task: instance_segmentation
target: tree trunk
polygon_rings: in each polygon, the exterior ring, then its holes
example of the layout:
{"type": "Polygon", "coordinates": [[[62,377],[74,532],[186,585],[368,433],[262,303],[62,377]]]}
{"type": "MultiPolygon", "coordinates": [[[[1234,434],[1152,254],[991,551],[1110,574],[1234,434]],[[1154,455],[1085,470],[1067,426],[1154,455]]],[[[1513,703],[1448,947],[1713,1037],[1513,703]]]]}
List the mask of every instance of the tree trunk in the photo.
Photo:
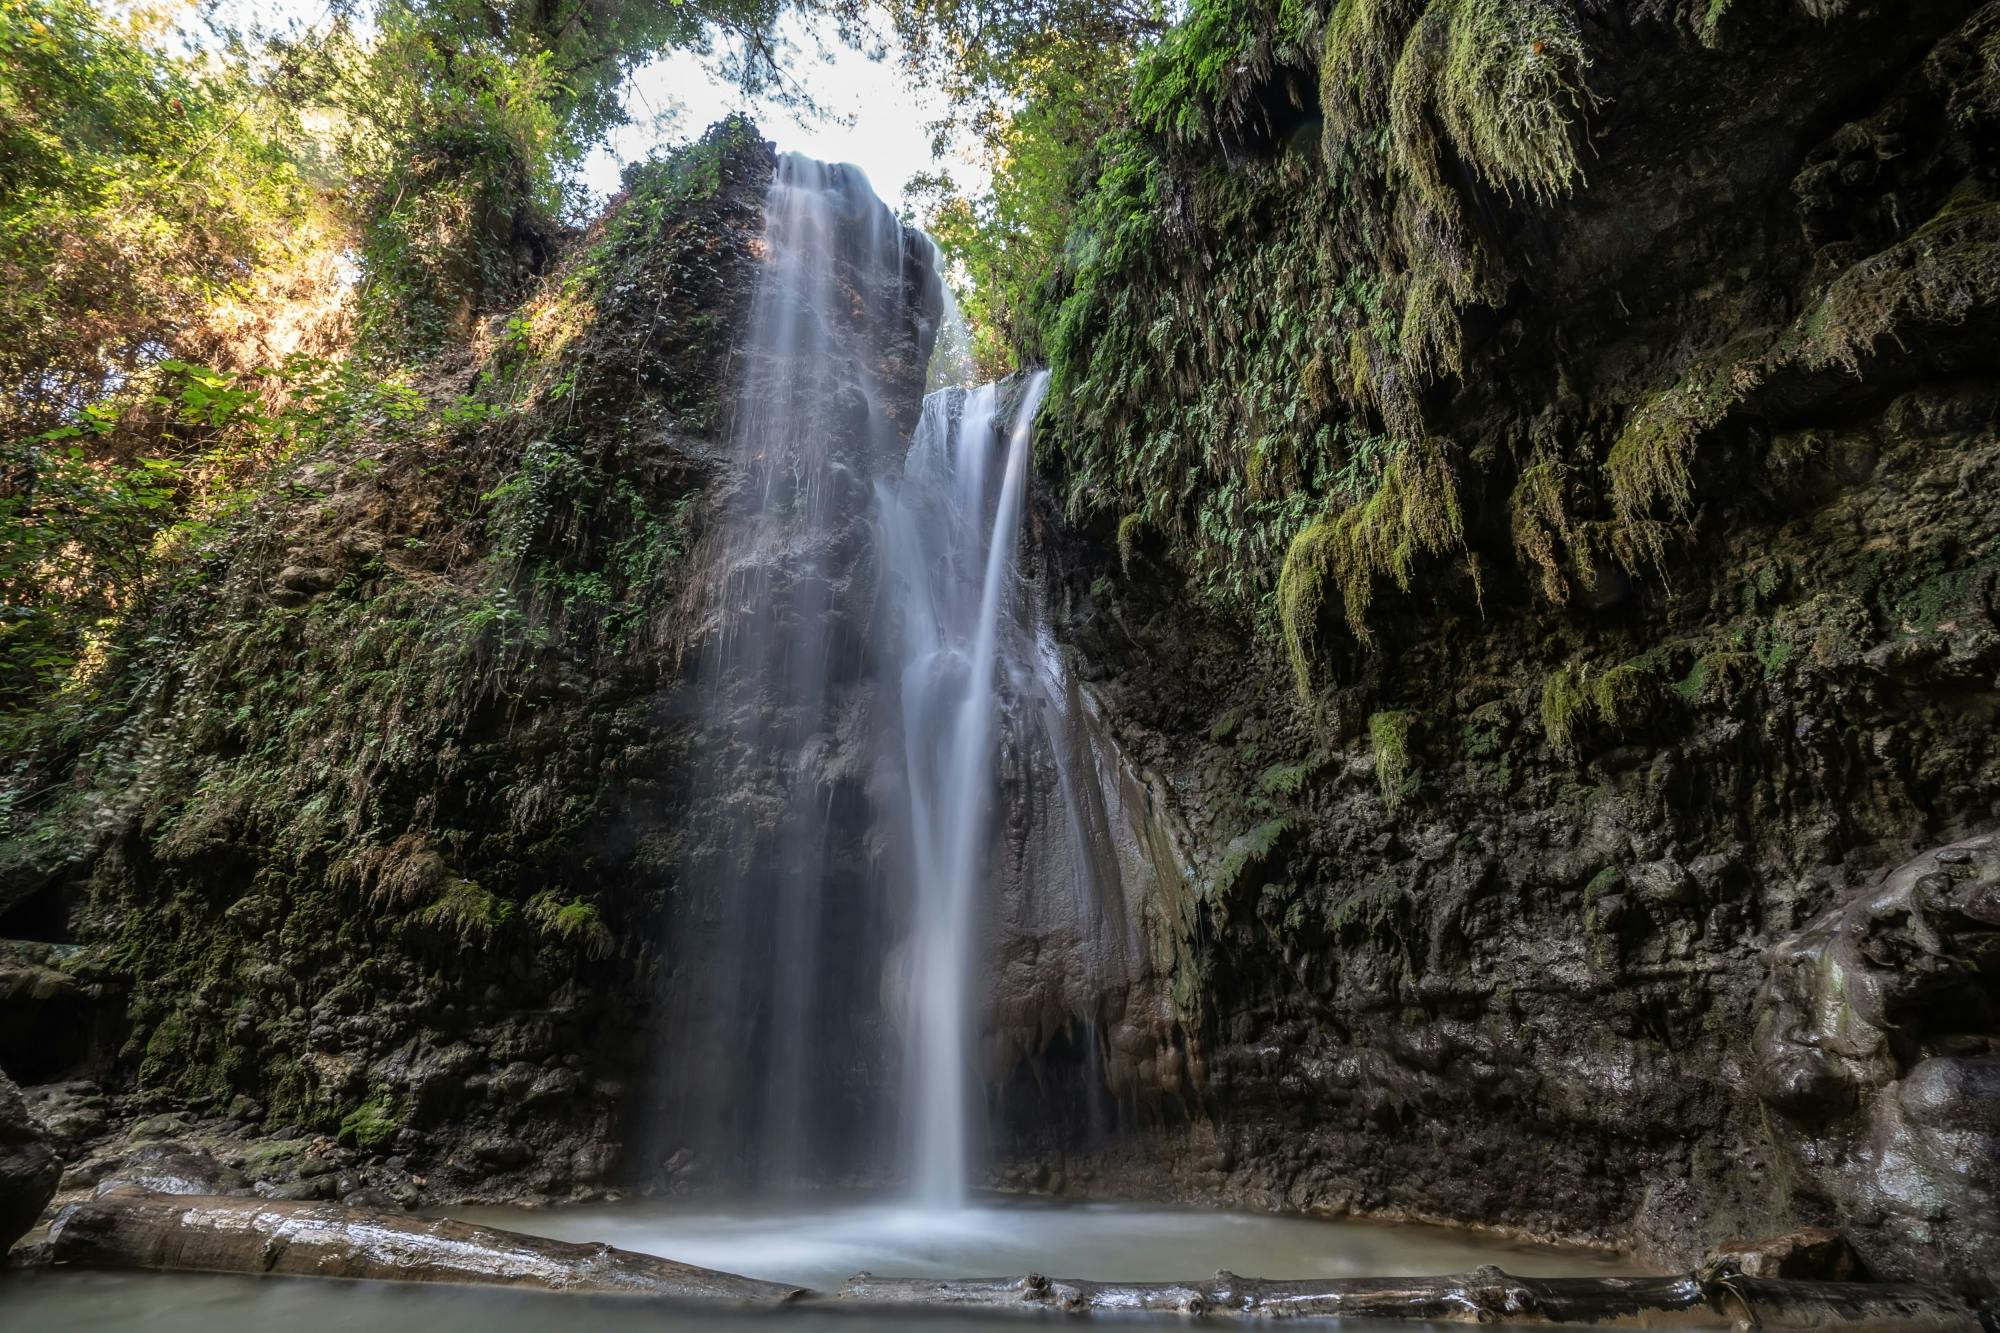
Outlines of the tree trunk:
{"type": "Polygon", "coordinates": [[[1247,1319],[1287,1318],[1404,1319],[1451,1323],[1572,1324],[1601,1326],[1780,1329],[1843,1326],[1881,1330],[1977,1329],[1978,1325],[1966,1307],[1926,1289],[1899,1285],[1695,1276],[1541,1279],[1514,1277],[1493,1266],[1467,1274],[1416,1278],[1371,1278],[1289,1281],[1242,1278],[1224,1271],[1211,1280],[1184,1283],[1118,1284],[1043,1278],[972,1280],[881,1279],[864,1273],[846,1283],[839,1298],[881,1307],[1037,1310],[1077,1314],[1151,1312],[1247,1319]]]}
{"type": "Polygon", "coordinates": [[[780,1306],[805,1293],[801,1288],[721,1273],[604,1245],[561,1242],[445,1219],[316,1203],[157,1194],[120,1190],[63,1208],[50,1227],[51,1255],[55,1262],[84,1266],[434,1282],[486,1283],[598,1294],[625,1294],[760,1306],[780,1306]]]}

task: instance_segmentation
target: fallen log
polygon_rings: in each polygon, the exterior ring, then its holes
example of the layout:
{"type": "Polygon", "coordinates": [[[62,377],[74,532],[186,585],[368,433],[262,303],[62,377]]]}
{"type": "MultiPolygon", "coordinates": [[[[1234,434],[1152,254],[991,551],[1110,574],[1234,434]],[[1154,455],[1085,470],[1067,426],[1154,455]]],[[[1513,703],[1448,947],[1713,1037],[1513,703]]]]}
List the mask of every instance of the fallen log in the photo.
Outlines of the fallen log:
{"type": "Polygon", "coordinates": [[[1514,1277],[1493,1266],[1465,1274],[1436,1277],[1261,1281],[1223,1272],[1209,1281],[1141,1284],[1052,1279],[1034,1273],[1019,1279],[890,1279],[860,1273],[842,1288],[838,1298],[879,1309],[905,1308],[1030,1311],[1076,1315],[1154,1313],[1251,1319],[1290,1318],[1412,1320],[1443,1323],[1570,1324],[1634,1327],[1805,1329],[1837,1326],[1874,1330],[1966,1330],[1980,1327],[1966,1306],[1924,1288],[1904,1285],[1745,1278],[1736,1274],[1548,1279],[1514,1277]]]}
{"type": "Polygon", "coordinates": [[[557,1241],[450,1220],[324,1204],[229,1197],[187,1196],[116,1190],[63,1208],[49,1227],[50,1259],[80,1266],[519,1286],[582,1293],[630,1295],[754,1306],[781,1306],[805,1294],[802,1288],[722,1273],[603,1245],[557,1241]]]}
{"type": "Polygon", "coordinates": [[[49,1230],[52,1261],[83,1266],[487,1284],[764,1307],[797,1303],[866,1315],[933,1310],[1078,1316],[1156,1314],[1219,1319],[1321,1318],[1646,1327],[1799,1329],[1833,1327],[1907,1333],[1977,1329],[1972,1312],[1946,1296],[1913,1286],[1752,1278],[1725,1268],[1675,1276],[1544,1279],[1514,1277],[1495,1267],[1443,1277],[1265,1281],[1225,1273],[1194,1282],[1114,1283],[1045,1278],[907,1279],[857,1275],[832,1294],[722,1273],[602,1245],[561,1242],[465,1223],[327,1204],[153,1194],[124,1188],[63,1208],[49,1230]]]}

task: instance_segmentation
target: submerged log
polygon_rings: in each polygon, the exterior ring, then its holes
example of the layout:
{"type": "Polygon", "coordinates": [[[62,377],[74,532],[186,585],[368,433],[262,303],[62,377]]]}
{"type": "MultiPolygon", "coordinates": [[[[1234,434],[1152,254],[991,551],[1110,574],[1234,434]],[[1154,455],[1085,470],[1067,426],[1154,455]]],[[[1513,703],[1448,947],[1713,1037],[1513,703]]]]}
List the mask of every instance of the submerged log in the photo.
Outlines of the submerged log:
{"type": "Polygon", "coordinates": [[[882,1279],[863,1273],[847,1282],[839,1298],[879,1308],[913,1307],[1056,1312],[1077,1315],[1155,1312],[1238,1318],[1406,1319],[1449,1323],[1574,1324],[1601,1326],[1713,1328],[1817,1328],[1840,1326],[1878,1330],[1959,1330],[1979,1327],[1966,1307],[1927,1289],[1901,1285],[1754,1279],[1733,1274],[1549,1279],[1515,1277],[1494,1266],[1463,1274],[1435,1277],[1260,1281],[1222,1271],[1213,1280],[1184,1283],[1134,1284],[1050,1279],[1034,1273],[1019,1279],[958,1280],[882,1279]]]}
{"type": "Polygon", "coordinates": [[[1105,1283],[1030,1276],[1007,1279],[893,1279],[861,1273],[830,1294],[708,1270],[602,1245],[559,1242],[466,1223],[326,1204],[165,1195],[121,1189],[62,1209],[50,1230],[52,1260],[82,1266],[487,1284],[771,1307],[797,1302],[861,1313],[930,1310],[1087,1316],[1150,1313],[1248,1319],[1295,1317],[1648,1327],[1803,1329],[1838,1326],[1887,1332],[1972,1329],[1979,1326],[1967,1308],[1929,1290],[1910,1286],[1749,1278],[1725,1269],[1665,1277],[1522,1279],[1492,1267],[1444,1277],[1261,1281],[1222,1272],[1211,1279],[1178,1283],[1105,1283]]]}
{"type": "Polygon", "coordinates": [[[585,1293],[633,1295],[757,1306],[780,1306],[804,1294],[803,1289],[700,1268],[604,1245],[563,1242],[450,1220],[324,1204],[229,1197],[179,1196],[120,1190],[62,1208],[49,1229],[52,1261],[82,1266],[410,1281],[496,1284],[585,1293]]]}

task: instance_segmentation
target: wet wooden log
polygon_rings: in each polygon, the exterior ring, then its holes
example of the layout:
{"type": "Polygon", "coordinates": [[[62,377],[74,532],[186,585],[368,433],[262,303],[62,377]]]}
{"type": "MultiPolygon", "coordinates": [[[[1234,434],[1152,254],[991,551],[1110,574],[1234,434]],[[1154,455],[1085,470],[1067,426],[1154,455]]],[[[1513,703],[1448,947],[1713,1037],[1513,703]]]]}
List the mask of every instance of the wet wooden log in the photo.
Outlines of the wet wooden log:
{"type": "Polygon", "coordinates": [[[898,1279],[859,1274],[833,1294],[741,1277],[595,1244],[573,1244],[453,1221],[327,1204],[153,1194],[122,1189],[64,1208],[50,1228],[52,1260],[82,1266],[486,1284],[768,1307],[797,1303],[869,1314],[934,1310],[1076,1316],[1166,1314],[1220,1319],[1321,1318],[1646,1327],[1798,1329],[1836,1327],[1912,1333],[1978,1328],[1971,1311],[1945,1295],[1911,1286],[1750,1278],[1722,1269],[1676,1276],[1544,1279],[1514,1277],[1493,1266],[1445,1277],[1262,1281],[1222,1272],[1208,1280],[1168,1283],[1107,1283],[1041,1277],[986,1279],[898,1279]]]}
{"type": "Polygon", "coordinates": [[[753,1306],[781,1306],[804,1294],[803,1289],[700,1268],[604,1245],[556,1241],[450,1220],[324,1204],[229,1197],[183,1196],[120,1190],[62,1208],[49,1230],[51,1260],[80,1266],[408,1281],[497,1284],[582,1293],[630,1295],[753,1306]]]}
{"type": "Polygon", "coordinates": [[[1731,1274],[1555,1279],[1520,1278],[1487,1266],[1467,1274],[1420,1278],[1372,1278],[1293,1281],[1248,1279],[1224,1272],[1209,1281],[1148,1284],[1107,1283],[1028,1276],[1017,1279],[960,1280],[888,1279],[859,1274],[838,1292],[840,1300],[879,1309],[909,1308],[1039,1312],[1075,1315],[1156,1313],[1243,1319],[1291,1318],[1409,1320],[1444,1323],[1560,1324],[1635,1327],[1804,1329],[1834,1327],[1877,1330],[1965,1330],[1979,1327],[1968,1308],[1938,1293],[1912,1286],[1745,1278],[1731,1274]]]}

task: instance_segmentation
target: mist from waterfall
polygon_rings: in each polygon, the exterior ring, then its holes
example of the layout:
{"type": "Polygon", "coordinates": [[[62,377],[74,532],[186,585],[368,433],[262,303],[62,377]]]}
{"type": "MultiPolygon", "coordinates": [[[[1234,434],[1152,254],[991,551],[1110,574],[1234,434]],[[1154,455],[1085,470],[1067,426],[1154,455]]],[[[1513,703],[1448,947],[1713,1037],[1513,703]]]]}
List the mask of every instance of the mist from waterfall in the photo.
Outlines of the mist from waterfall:
{"type": "Polygon", "coordinates": [[[899,487],[882,492],[884,578],[900,597],[902,728],[915,886],[904,1050],[908,1137],[920,1201],[939,1208],[963,1203],[967,1187],[977,1080],[972,1059],[978,969],[972,956],[999,792],[995,749],[1003,708],[998,661],[1017,582],[1016,554],[1027,480],[1032,422],[1048,380],[1039,370],[1020,387],[1003,432],[996,425],[1000,386],[943,389],[928,396],[899,487]]]}

